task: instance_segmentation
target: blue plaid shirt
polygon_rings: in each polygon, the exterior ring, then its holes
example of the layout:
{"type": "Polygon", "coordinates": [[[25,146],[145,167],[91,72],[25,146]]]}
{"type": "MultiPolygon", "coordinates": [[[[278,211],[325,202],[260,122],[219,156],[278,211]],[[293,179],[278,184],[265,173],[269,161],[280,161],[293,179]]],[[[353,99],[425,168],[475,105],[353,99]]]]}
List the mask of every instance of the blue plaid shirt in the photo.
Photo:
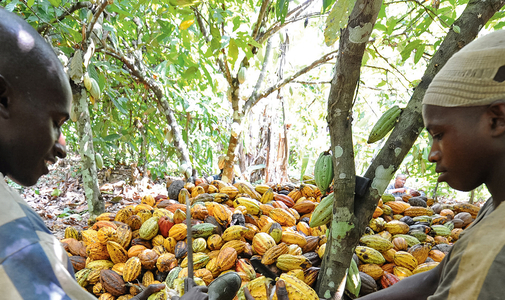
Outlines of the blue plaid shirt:
{"type": "Polygon", "coordinates": [[[97,299],[89,293],[76,282],[72,265],[66,252],[58,241],[47,228],[42,220],[15,191],[7,185],[2,174],[0,174],[0,299],[25,299],[42,300],[49,299],[53,300],[58,299],[97,299]]]}

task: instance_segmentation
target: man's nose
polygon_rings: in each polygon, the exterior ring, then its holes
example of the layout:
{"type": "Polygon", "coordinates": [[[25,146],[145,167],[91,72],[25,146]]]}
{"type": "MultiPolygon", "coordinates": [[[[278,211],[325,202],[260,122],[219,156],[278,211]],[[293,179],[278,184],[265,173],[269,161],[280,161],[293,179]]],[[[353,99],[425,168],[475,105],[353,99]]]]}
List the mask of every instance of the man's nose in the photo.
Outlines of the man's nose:
{"type": "Polygon", "coordinates": [[[64,136],[61,132],[58,140],[55,145],[55,156],[59,157],[60,158],[65,158],[67,154],[66,147],[66,141],[64,136]]]}
{"type": "Polygon", "coordinates": [[[431,149],[431,150],[428,156],[428,160],[433,163],[433,162],[437,162],[440,158],[440,152],[436,150],[431,149]]]}

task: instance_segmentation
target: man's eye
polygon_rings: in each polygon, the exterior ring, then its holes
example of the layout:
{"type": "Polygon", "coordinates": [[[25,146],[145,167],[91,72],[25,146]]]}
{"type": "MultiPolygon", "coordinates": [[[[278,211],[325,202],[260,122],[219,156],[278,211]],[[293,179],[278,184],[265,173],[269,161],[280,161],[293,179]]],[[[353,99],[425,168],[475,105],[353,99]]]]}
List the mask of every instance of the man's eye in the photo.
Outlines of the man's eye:
{"type": "Polygon", "coordinates": [[[433,139],[440,140],[441,140],[441,139],[443,135],[442,133],[437,133],[432,135],[433,139]]]}

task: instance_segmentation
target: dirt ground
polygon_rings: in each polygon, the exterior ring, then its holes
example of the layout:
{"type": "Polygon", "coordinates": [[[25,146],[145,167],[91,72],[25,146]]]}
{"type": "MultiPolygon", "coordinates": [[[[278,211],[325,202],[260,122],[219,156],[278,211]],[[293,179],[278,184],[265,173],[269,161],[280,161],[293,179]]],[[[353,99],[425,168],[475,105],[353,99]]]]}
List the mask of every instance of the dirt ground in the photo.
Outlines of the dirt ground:
{"type": "MultiPolygon", "coordinates": [[[[40,178],[36,186],[28,187],[22,187],[12,182],[8,183],[18,190],[21,195],[36,212],[40,215],[51,232],[59,239],[63,239],[65,228],[71,225],[80,230],[87,228],[89,216],[85,199],[84,191],[81,187],[82,180],[78,174],[80,165],[78,156],[73,156],[58,161],[56,164],[49,166],[50,173],[40,178]]],[[[139,203],[142,196],[149,193],[154,196],[167,194],[164,180],[154,182],[148,178],[143,178],[136,168],[128,166],[119,166],[116,170],[104,169],[99,172],[99,186],[105,202],[106,212],[116,212],[124,206],[139,203]]]]}

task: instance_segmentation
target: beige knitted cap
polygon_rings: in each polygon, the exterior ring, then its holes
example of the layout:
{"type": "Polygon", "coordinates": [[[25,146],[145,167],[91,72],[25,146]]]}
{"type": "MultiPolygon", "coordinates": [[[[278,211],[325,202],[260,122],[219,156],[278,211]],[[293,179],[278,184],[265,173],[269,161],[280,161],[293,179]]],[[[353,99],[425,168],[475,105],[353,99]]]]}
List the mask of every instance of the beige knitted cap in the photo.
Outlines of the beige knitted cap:
{"type": "Polygon", "coordinates": [[[476,39],[463,48],[451,57],[446,64],[434,78],[427,90],[422,104],[427,104],[447,107],[470,106],[478,106],[487,105],[497,100],[505,99],[505,81],[499,82],[493,80],[499,69],[503,66],[500,72],[505,71],[505,30],[499,30],[476,39]]]}

